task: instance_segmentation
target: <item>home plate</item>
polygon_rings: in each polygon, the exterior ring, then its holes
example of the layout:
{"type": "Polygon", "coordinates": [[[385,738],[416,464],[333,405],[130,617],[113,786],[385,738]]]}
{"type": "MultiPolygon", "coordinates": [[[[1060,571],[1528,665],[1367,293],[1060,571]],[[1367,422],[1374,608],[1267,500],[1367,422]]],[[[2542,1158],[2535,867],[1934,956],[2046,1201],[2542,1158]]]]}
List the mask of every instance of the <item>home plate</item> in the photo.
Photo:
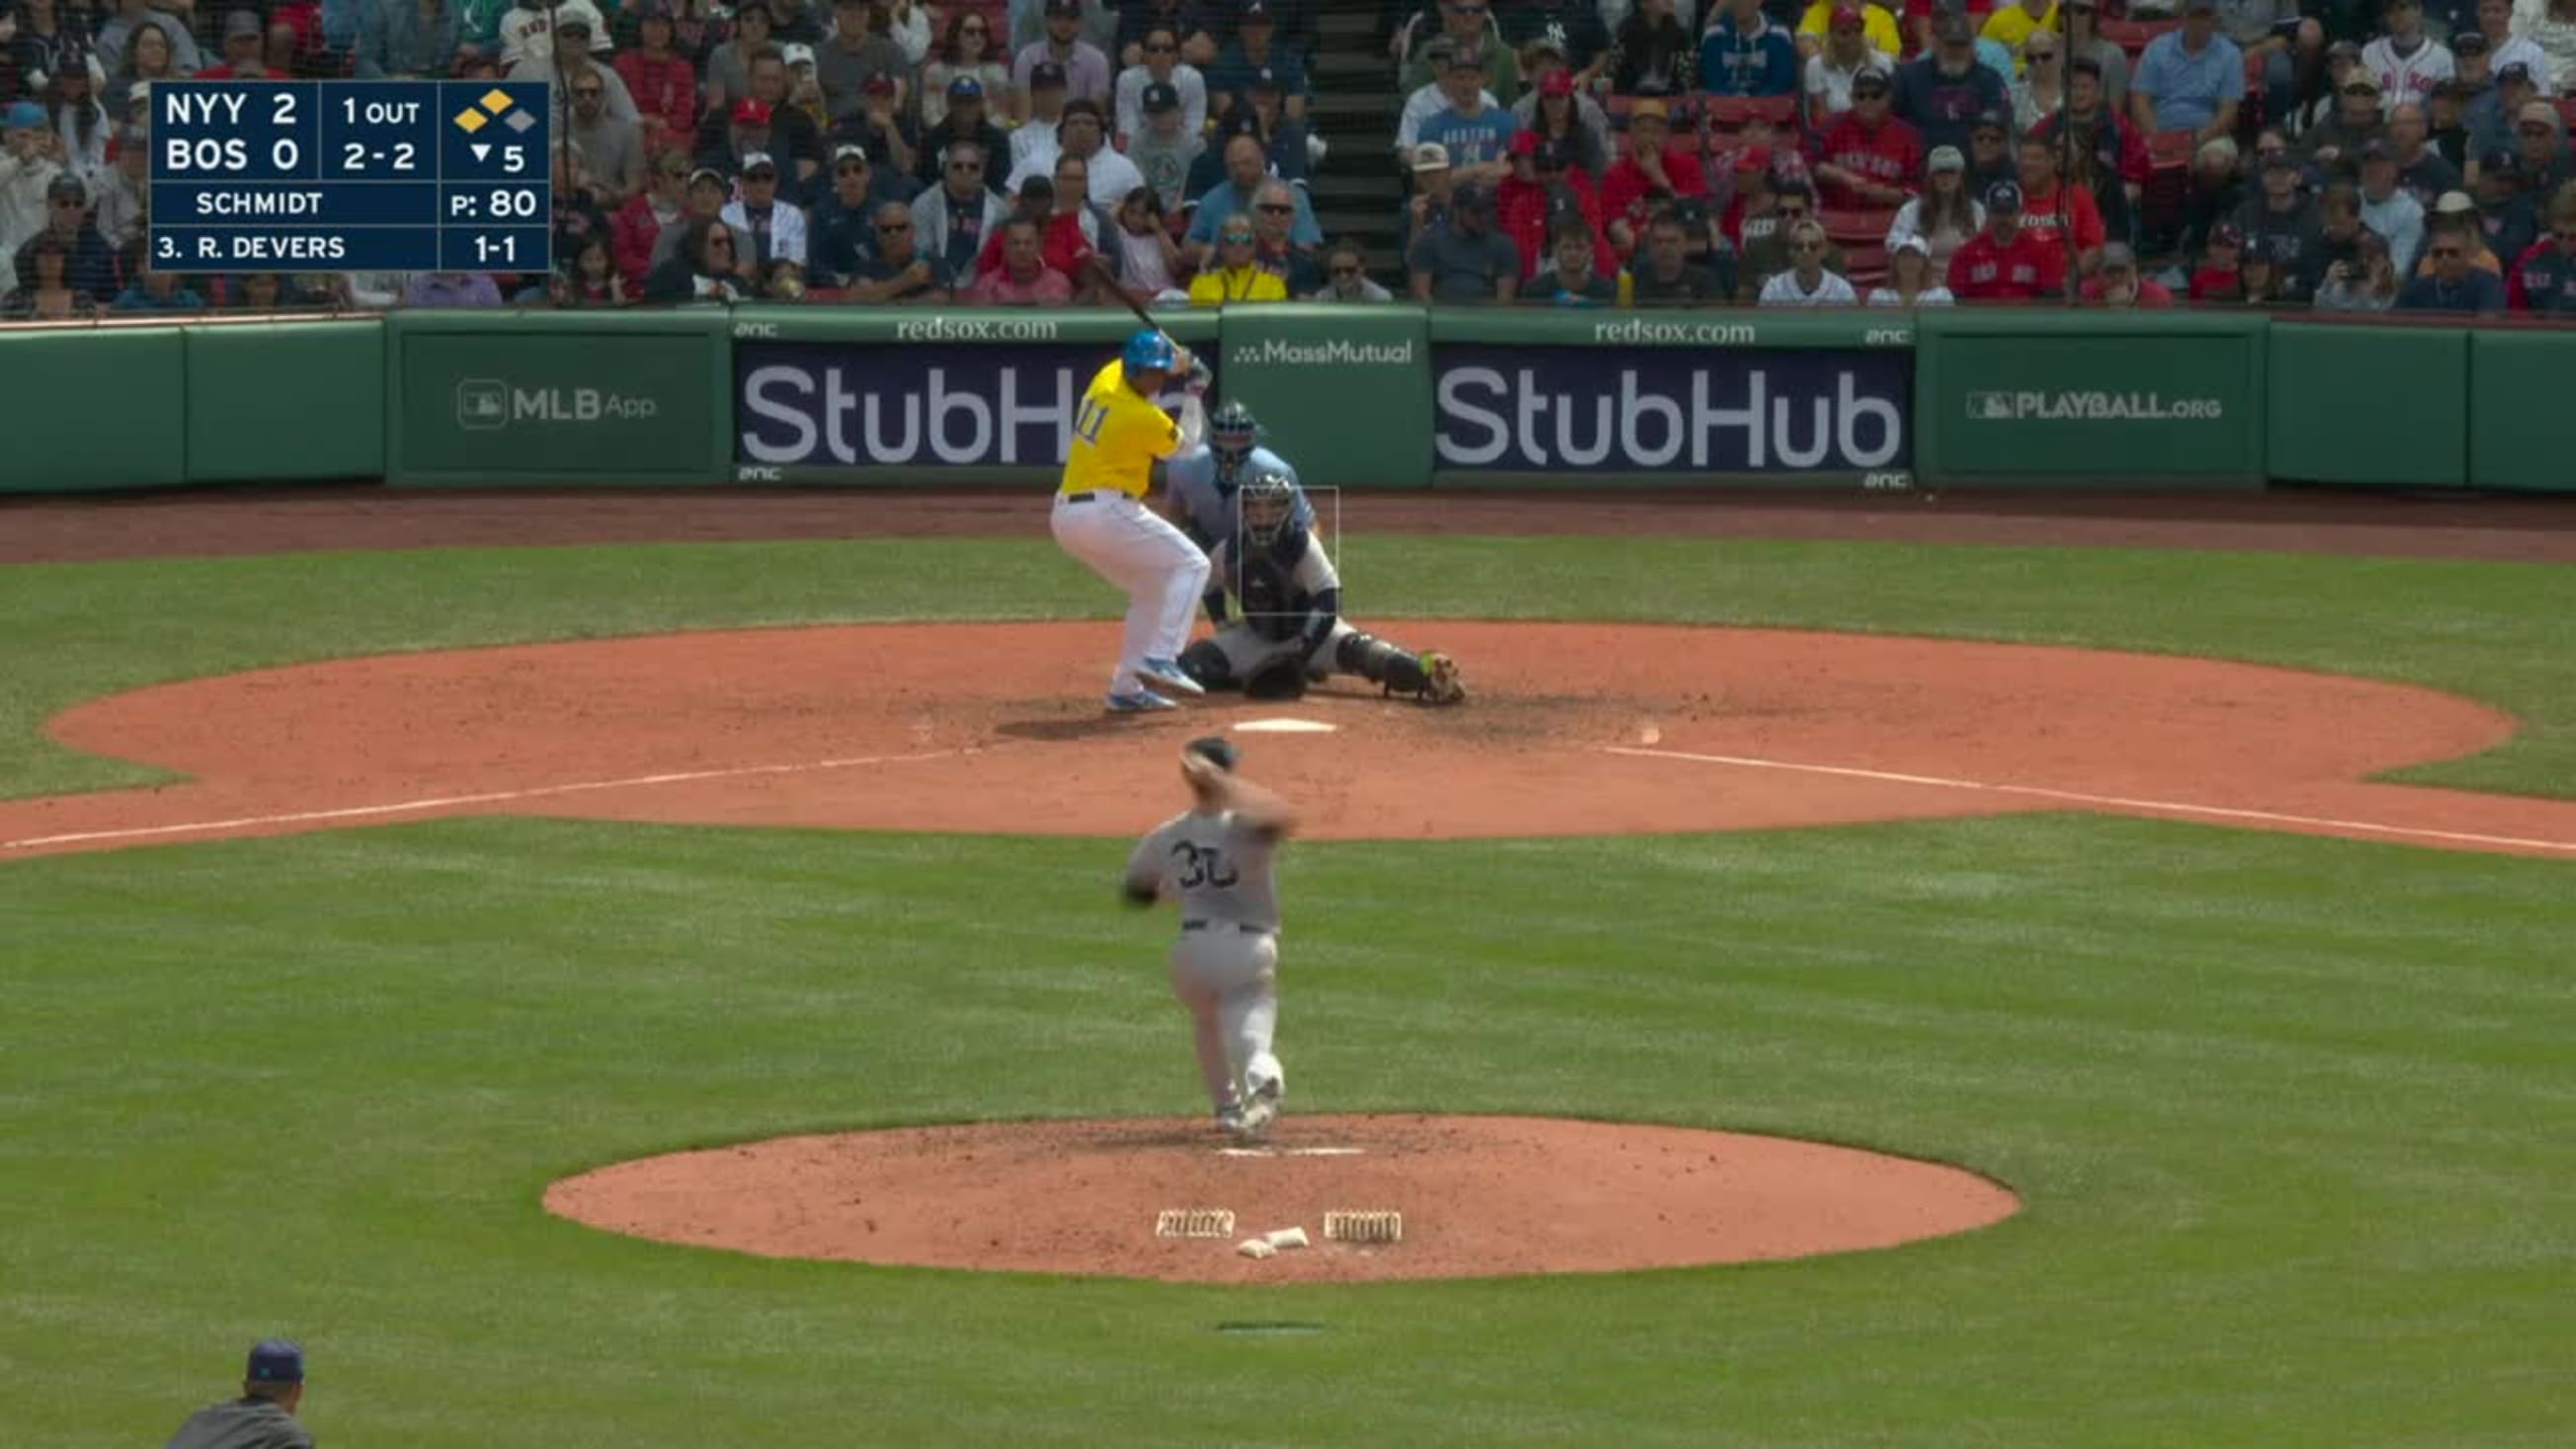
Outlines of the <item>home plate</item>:
{"type": "Polygon", "coordinates": [[[1281,733],[1328,733],[1337,731],[1337,726],[1322,721],[1287,717],[1278,717],[1237,722],[1230,728],[1244,732],[1281,733]]]}
{"type": "Polygon", "coordinates": [[[1238,1157],[1267,1157],[1290,1156],[1329,1157],[1363,1155],[1364,1149],[1356,1147],[1327,1146],[1319,1147],[1274,1149],[1230,1147],[1216,1149],[1219,1155],[1238,1157]]]}

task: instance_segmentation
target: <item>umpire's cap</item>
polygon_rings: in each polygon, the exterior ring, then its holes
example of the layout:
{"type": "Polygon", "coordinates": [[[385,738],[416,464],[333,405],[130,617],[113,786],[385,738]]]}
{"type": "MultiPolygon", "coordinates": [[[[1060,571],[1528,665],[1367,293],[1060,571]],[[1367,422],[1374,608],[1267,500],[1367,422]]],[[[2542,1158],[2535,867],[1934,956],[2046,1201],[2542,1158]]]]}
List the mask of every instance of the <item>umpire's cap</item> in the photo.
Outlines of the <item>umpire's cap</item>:
{"type": "Polygon", "coordinates": [[[1140,329],[1129,338],[1123,350],[1122,359],[1125,372],[1130,375],[1145,371],[1171,372],[1178,362],[1175,346],[1169,337],[1156,330],[1140,329]]]}
{"type": "Polygon", "coordinates": [[[1239,756],[1236,747],[1229,741],[1217,735],[1192,740],[1185,747],[1185,753],[1198,756],[1230,773],[1235,769],[1239,756]]]}

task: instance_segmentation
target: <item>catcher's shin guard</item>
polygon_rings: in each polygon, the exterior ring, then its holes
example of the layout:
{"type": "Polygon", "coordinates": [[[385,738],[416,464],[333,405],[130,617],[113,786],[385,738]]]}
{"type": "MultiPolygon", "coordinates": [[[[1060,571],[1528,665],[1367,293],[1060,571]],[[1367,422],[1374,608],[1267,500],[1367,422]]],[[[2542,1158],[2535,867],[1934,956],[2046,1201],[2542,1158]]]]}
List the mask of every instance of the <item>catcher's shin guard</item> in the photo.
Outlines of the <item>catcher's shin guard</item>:
{"type": "Polygon", "coordinates": [[[1465,698],[1455,662],[1434,651],[1418,656],[1370,634],[1355,631],[1344,639],[1337,650],[1337,666],[1381,685],[1388,693],[1408,695],[1433,704],[1455,704],[1465,698]]]}

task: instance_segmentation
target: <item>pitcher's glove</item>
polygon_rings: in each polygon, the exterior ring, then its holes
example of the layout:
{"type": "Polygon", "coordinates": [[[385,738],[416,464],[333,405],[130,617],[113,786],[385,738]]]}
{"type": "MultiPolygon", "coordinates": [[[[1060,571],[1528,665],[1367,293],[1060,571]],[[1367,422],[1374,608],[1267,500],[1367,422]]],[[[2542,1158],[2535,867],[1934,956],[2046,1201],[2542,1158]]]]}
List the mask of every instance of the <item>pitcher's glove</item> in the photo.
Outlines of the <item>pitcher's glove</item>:
{"type": "Polygon", "coordinates": [[[1307,676],[1300,650],[1291,649],[1278,652],[1255,667],[1246,680],[1244,687],[1246,697],[1255,700],[1294,700],[1302,698],[1307,689],[1307,676]]]}

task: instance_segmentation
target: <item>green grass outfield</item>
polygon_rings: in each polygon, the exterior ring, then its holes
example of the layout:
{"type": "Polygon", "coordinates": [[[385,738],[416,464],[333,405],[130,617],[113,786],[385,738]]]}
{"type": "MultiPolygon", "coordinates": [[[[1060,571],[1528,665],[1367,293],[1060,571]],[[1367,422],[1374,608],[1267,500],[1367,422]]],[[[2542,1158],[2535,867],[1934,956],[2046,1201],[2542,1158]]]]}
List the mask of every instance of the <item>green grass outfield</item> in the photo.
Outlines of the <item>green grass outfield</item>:
{"type": "MultiPolygon", "coordinates": [[[[2068,814],[1776,833],[1534,842],[1299,845],[1283,882],[1296,923],[1282,1032],[1303,1110],[1505,1111],[1665,1121],[1830,1138],[1962,1162],[2011,1183],[2028,1207],[1997,1229],[1892,1251],[1746,1268],[1467,1283],[1241,1290],[774,1262],[619,1239],[545,1218],[537,1194],[566,1171],[660,1150],[794,1130],[973,1118],[1190,1112],[1198,1099],[1182,1016],[1162,994],[1163,921],[1117,911],[1103,842],[475,820],[0,863],[0,1359],[11,1448],[154,1442],[226,1386],[251,1338],[294,1332],[313,1354],[308,1422],[328,1445],[1348,1444],[2147,1445],[2562,1444],[2576,1403],[2576,869],[2558,863],[2068,814]],[[1216,1331],[1237,1320],[1311,1321],[1321,1334],[1248,1340],[1216,1331]]],[[[2305,557],[1685,542],[1361,539],[1348,552],[1376,613],[1702,619],[2101,644],[2262,660],[2434,683],[2516,710],[2527,732],[2502,751],[2411,772],[2450,784],[2576,795],[2576,570],[2305,557]]],[[[23,795],[148,777],[43,744],[40,721],[73,699],[142,682],[333,654],[707,625],[853,618],[1100,614],[1110,600],[1041,542],[871,543],[413,554],[0,568],[0,792],[23,795]]]]}

